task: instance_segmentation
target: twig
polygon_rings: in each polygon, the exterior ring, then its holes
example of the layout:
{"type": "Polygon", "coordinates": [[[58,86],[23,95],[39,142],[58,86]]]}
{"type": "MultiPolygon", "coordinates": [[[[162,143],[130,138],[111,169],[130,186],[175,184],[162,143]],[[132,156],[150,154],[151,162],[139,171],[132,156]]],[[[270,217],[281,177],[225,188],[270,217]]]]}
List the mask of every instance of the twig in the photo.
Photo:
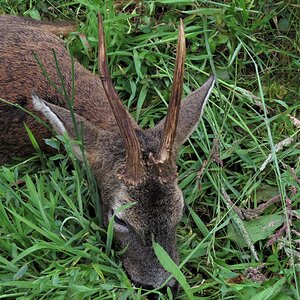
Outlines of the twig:
{"type": "MultiPolygon", "coordinates": [[[[243,223],[242,218],[237,214],[239,213],[234,213],[232,216],[233,220],[237,227],[240,231],[240,233],[244,240],[246,244],[249,248],[256,261],[259,261],[259,259],[254,245],[251,240],[249,235],[243,223]]],[[[224,188],[225,187],[222,187],[221,192],[224,198],[227,208],[231,210],[231,208],[233,208],[235,206],[230,199],[229,195],[226,192],[224,188]]]]}

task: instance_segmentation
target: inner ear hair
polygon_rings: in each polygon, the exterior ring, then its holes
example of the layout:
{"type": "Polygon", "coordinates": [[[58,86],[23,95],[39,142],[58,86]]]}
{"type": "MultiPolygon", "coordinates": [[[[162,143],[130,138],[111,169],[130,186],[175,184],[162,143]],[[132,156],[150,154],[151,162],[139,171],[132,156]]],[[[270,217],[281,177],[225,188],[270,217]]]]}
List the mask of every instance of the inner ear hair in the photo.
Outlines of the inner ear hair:
{"type": "MultiPolygon", "coordinates": [[[[47,121],[48,121],[55,132],[60,135],[68,135],[72,140],[76,139],[76,135],[73,122],[70,111],[66,109],[53,104],[49,103],[34,94],[32,96],[33,109],[43,114],[47,121]]],[[[75,114],[75,120],[79,129],[83,127],[84,132],[83,133],[84,143],[89,149],[89,145],[93,145],[96,139],[97,131],[92,124],[87,121],[83,118],[76,114],[75,114]]],[[[81,149],[78,144],[73,142],[72,147],[74,154],[80,161],[83,161],[83,154],[81,149]]],[[[92,154],[87,152],[89,151],[85,151],[85,155],[88,157],[92,154]]]]}
{"type": "Polygon", "coordinates": [[[32,94],[32,101],[34,110],[41,112],[45,117],[48,121],[57,134],[61,134],[62,135],[66,133],[66,129],[64,125],[57,115],[50,109],[48,105],[45,104],[45,101],[40,98],[35,94],[32,94]]]}

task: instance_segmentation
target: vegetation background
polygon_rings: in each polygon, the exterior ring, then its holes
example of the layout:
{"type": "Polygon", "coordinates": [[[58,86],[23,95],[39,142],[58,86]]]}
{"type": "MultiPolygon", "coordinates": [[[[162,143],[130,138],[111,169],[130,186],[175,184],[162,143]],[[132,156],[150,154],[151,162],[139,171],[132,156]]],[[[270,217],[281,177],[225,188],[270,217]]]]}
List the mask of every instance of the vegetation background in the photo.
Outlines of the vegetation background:
{"type": "MultiPolygon", "coordinates": [[[[27,16],[36,19],[55,21],[61,20],[76,21],[78,28],[65,39],[66,45],[77,59],[87,68],[97,74],[97,24],[96,13],[100,10],[104,17],[110,69],[117,89],[126,106],[143,127],[152,126],[165,115],[172,81],[178,25],[181,17],[185,25],[187,51],[184,93],[187,94],[199,87],[211,73],[216,74],[218,80],[199,126],[188,142],[183,146],[178,160],[180,185],[185,195],[186,210],[178,232],[178,247],[181,259],[180,267],[176,267],[166,259],[163,263],[179,281],[182,288],[177,296],[160,295],[160,299],[300,299],[300,163],[299,159],[300,101],[300,4],[298,0],[249,0],[187,1],[163,0],[159,1],[33,0],[0,0],[0,12],[27,16]]],[[[36,145],[37,155],[15,164],[0,167],[0,299],[145,299],[148,292],[132,286],[120,264],[117,254],[111,247],[111,234],[99,226],[97,196],[86,170],[77,164],[72,155],[63,152],[51,157],[45,157],[36,145]]],[[[59,147],[59,138],[46,141],[54,147],[59,147]]],[[[157,248],[157,254],[161,259],[163,254],[157,248]]]]}

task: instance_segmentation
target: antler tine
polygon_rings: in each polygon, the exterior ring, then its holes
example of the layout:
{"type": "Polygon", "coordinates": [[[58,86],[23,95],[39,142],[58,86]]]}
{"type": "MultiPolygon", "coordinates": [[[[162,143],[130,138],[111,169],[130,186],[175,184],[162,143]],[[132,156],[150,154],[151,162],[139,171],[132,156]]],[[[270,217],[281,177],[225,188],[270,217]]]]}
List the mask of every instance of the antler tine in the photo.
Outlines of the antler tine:
{"type": "Polygon", "coordinates": [[[175,138],[181,101],[183,85],[184,70],[184,66],[186,47],[185,42],[184,29],[182,19],[180,19],[180,23],[178,31],[178,42],[176,54],[176,61],[171,95],[165,124],[163,136],[161,142],[160,148],[156,159],[155,159],[157,163],[163,163],[169,159],[171,154],[175,138]]]}
{"type": "Polygon", "coordinates": [[[140,144],[137,137],[133,127],[132,122],[127,112],[123,106],[121,101],[113,85],[108,69],[107,63],[105,42],[102,18],[100,13],[98,13],[98,67],[100,72],[100,76],[103,86],[105,93],[107,97],[120,131],[125,143],[126,151],[126,168],[124,176],[125,180],[132,184],[137,184],[142,180],[143,176],[143,167],[141,159],[141,151],[140,144]]]}

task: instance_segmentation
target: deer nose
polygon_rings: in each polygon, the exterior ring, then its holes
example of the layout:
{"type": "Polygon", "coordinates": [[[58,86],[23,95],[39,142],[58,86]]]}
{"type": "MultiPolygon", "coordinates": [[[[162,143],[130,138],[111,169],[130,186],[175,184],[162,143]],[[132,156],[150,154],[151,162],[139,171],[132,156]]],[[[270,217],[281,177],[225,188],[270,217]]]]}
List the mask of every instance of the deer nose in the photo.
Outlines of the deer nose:
{"type": "Polygon", "coordinates": [[[177,281],[173,279],[173,280],[170,281],[169,284],[168,284],[161,289],[160,290],[161,293],[165,294],[167,293],[167,289],[170,288],[171,291],[174,296],[178,293],[179,289],[179,285],[177,281]]]}
{"type": "MultiPolygon", "coordinates": [[[[158,291],[164,294],[168,293],[167,292],[167,290],[169,287],[171,291],[174,296],[178,293],[179,287],[179,286],[178,282],[174,279],[172,279],[169,283],[158,291]]],[[[159,298],[159,294],[157,293],[151,293],[147,295],[147,299],[150,300],[158,300],[159,298]]],[[[144,289],[151,290],[155,288],[155,287],[147,285],[139,285],[140,286],[144,289]]],[[[138,287],[138,284],[136,284],[137,285],[138,287]]]]}

